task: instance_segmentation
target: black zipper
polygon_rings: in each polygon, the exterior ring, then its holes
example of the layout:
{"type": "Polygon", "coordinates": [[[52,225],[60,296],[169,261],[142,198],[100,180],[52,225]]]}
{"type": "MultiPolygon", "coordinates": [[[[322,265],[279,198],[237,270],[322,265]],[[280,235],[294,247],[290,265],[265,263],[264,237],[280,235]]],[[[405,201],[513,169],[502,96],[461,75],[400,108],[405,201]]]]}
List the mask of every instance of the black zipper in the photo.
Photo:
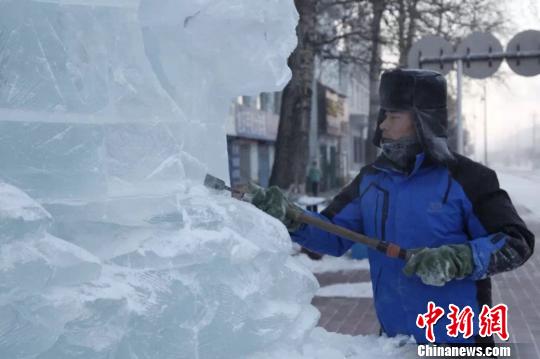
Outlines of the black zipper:
{"type": "MultiPolygon", "coordinates": [[[[383,193],[383,204],[381,220],[381,236],[380,240],[386,240],[386,224],[388,216],[389,206],[389,194],[387,190],[381,187],[377,183],[371,182],[362,192],[359,197],[360,201],[362,198],[372,186],[378,190],[383,193]]],[[[379,206],[379,198],[378,194],[376,200],[375,217],[375,228],[377,228],[377,217],[379,206]]]]}
{"type": "Polygon", "coordinates": [[[448,174],[448,181],[447,186],[443,199],[442,203],[445,204],[447,203],[448,197],[451,187],[452,182],[452,178],[450,174],[448,174]]]}
{"type": "Polygon", "coordinates": [[[375,185],[376,188],[383,193],[383,206],[382,211],[381,230],[382,238],[381,238],[384,242],[386,239],[386,226],[388,217],[389,207],[389,194],[387,190],[383,188],[378,185],[375,185]]]}

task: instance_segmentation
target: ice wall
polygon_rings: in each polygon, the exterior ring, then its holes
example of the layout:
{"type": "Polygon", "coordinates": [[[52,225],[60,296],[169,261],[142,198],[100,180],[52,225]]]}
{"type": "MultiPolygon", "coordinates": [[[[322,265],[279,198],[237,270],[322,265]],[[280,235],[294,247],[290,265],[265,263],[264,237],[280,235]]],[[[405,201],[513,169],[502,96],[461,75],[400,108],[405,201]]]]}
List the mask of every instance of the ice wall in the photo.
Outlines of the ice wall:
{"type": "MultiPolygon", "coordinates": [[[[341,338],[339,343],[323,331],[311,332],[319,313],[309,304],[318,286],[313,276],[290,256],[291,244],[284,226],[249,205],[207,190],[199,184],[207,171],[227,179],[226,145],[223,124],[231,97],[283,88],[290,75],[285,60],[294,47],[297,16],[292,0],[0,0],[0,329],[0,358],[62,359],[67,358],[143,359],[285,357],[343,357],[345,352],[363,354],[349,339],[341,338]]],[[[395,354],[395,344],[376,353],[395,354]]]]}
{"type": "Polygon", "coordinates": [[[238,357],[267,348],[278,341],[295,346],[315,323],[316,311],[308,305],[316,285],[311,275],[288,258],[290,245],[283,227],[248,205],[197,187],[207,170],[227,179],[226,145],[223,125],[230,99],[238,94],[282,88],[290,73],[284,60],[295,45],[294,28],[297,15],[291,1],[40,1],[0,1],[0,153],[2,180],[0,206],[0,358],[185,358],[238,357]]]}
{"type": "Polygon", "coordinates": [[[0,23],[0,113],[1,123],[0,160],[3,165],[3,174],[32,195],[43,200],[107,198],[129,190],[150,192],[172,188],[182,178],[201,180],[207,170],[228,179],[226,145],[223,128],[225,112],[230,100],[236,95],[276,90],[284,86],[291,74],[284,60],[296,42],[294,35],[295,11],[290,1],[212,1],[142,0],[98,2],[90,1],[24,1],[0,1],[1,16],[0,23]]]}

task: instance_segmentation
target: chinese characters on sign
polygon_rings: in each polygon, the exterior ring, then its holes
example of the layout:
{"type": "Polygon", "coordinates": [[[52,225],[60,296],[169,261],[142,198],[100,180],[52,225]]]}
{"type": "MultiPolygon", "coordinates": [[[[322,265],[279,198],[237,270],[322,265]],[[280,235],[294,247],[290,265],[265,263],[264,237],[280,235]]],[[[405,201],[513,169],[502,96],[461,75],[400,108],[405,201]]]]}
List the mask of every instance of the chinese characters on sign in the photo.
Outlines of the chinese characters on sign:
{"type": "MultiPolygon", "coordinates": [[[[507,317],[508,307],[504,304],[499,304],[491,308],[484,304],[478,317],[479,329],[479,335],[483,337],[491,336],[497,334],[501,340],[508,340],[509,336],[507,324],[507,317]]],[[[457,337],[460,332],[465,340],[473,335],[473,321],[474,313],[471,307],[467,306],[461,310],[456,306],[450,303],[449,308],[449,312],[446,317],[450,320],[450,324],[446,325],[447,335],[453,337],[457,337]]],[[[426,313],[418,315],[416,321],[417,328],[425,329],[426,338],[430,343],[435,343],[434,325],[444,316],[445,310],[441,307],[437,306],[431,300],[428,304],[426,313]]]]}

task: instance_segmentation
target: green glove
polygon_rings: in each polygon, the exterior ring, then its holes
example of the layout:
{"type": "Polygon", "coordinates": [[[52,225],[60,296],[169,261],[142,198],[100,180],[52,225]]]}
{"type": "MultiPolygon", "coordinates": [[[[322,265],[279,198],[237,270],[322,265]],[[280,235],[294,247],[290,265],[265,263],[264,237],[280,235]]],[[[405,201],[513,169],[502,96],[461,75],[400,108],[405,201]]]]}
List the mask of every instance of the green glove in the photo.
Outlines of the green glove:
{"type": "Polygon", "coordinates": [[[472,250],[468,244],[455,244],[451,245],[446,245],[436,248],[423,248],[416,251],[410,258],[403,269],[403,273],[409,276],[416,274],[419,276],[424,284],[436,286],[442,286],[447,282],[454,279],[462,279],[473,272],[474,266],[472,255],[472,250]]]}
{"type": "Polygon", "coordinates": [[[251,203],[263,211],[281,221],[287,228],[290,232],[294,232],[300,228],[301,223],[295,220],[296,215],[304,211],[295,205],[287,199],[286,195],[276,186],[272,186],[267,189],[251,184],[250,185],[250,194],[252,195],[252,199],[251,203]],[[287,209],[289,209],[289,213],[287,216],[287,209]]]}

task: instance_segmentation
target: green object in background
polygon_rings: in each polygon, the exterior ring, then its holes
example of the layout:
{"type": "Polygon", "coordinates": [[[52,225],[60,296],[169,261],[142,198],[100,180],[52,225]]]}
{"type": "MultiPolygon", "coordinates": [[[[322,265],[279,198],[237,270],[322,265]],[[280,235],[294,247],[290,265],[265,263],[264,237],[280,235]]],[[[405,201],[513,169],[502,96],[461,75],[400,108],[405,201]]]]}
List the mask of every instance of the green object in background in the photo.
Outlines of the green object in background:
{"type": "Polygon", "coordinates": [[[301,223],[290,218],[292,213],[301,213],[303,210],[290,202],[284,193],[276,186],[272,186],[267,189],[258,186],[254,184],[250,183],[250,193],[252,197],[251,203],[263,211],[281,221],[287,228],[291,232],[293,232],[300,228],[301,223]]]}
{"type": "Polygon", "coordinates": [[[319,183],[321,178],[321,171],[316,167],[311,167],[309,170],[308,175],[308,179],[310,182],[314,182],[319,183]]]}
{"type": "Polygon", "coordinates": [[[436,286],[442,286],[447,282],[454,279],[462,279],[473,272],[474,266],[471,247],[467,244],[458,244],[454,245],[446,245],[436,248],[423,248],[415,252],[407,262],[402,271],[409,276],[415,274],[419,276],[424,284],[436,286]]]}

